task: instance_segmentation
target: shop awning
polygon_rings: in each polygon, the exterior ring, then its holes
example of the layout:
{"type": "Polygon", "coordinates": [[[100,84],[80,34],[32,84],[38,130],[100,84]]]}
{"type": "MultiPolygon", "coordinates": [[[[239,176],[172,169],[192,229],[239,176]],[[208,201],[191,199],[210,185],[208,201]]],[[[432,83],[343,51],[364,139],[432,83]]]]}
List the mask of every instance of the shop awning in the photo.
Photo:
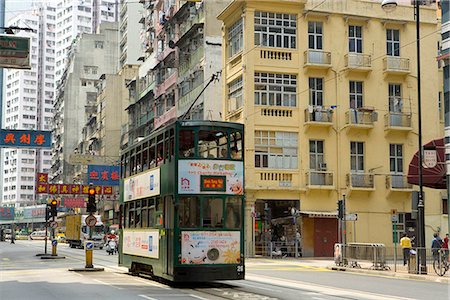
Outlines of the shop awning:
{"type": "Polygon", "coordinates": [[[337,211],[328,212],[318,211],[300,211],[300,214],[308,216],[310,218],[337,218],[337,211]]]}
{"type": "MultiPolygon", "coordinates": [[[[446,173],[445,150],[444,139],[436,139],[423,146],[424,149],[422,169],[423,186],[436,189],[446,189],[446,173]]],[[[419,170],[419,154],[417,150],[409,165],[408,174],[408,183],[418,185],[419,183],[419,178],[418,174],[419,170]]]]}

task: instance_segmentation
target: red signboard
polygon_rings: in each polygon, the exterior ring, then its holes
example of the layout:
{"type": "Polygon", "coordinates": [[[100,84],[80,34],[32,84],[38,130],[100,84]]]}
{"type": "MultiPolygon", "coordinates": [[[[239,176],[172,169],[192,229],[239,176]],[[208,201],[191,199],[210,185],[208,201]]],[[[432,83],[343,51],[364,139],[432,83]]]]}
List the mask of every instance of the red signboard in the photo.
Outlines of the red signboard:
{"type": "Polygon", "coordinates": [[[38,183],[48,183],[48,173],[37,173],[38,183]]]}
{"type": "Polygon", "coordinates": [[[76,184],[71,184],[70,187],[71,194],[80,194],[81,192],[81,186],[76,184]]]}
{"type": "Polygon", "coordinates": [[[48,187],[48,194],[58,194],[59,192],[59,184],[49,184],[48,187]]]}
{"type": "MultiPolygon", "coordinates": [[[[58,184],[38,183],[36,186],[36,194],[48,194],[57,195],[55,194],[67,195],[88,194],[89,189],[89,185],[67,184],[58,184]]],[[[111,195],[113,192],[113,186],[94,186],[97,194],[111,195]]]]}
{"type": "Polygon", "coordinates": [[[46,183],[38,183],[36,186],[36,193],[41,194],[43,193],[46,194],[48,193],[48,184],[46,183]]]}
{"type": "Polygon", "coordinates": [[[103,190],[102,191],[103,195],[111,195],[112,193],[112,187],[110,186],[103,186],[103,190]]]}
{"type": "Polygon", "coordinates": [[[219,191],[224,192],[226,189],[225,184],[226,180],[226,176],[209,176],[201,175],[201,185],[200,190],[203,191],[219,191]]]}
{"type": "Polygon", "coordinates": [[[84,197],[68,197],[63,199],[63,206],[67,208],[85,208],[86,206],[86,202],[84,197]]]}

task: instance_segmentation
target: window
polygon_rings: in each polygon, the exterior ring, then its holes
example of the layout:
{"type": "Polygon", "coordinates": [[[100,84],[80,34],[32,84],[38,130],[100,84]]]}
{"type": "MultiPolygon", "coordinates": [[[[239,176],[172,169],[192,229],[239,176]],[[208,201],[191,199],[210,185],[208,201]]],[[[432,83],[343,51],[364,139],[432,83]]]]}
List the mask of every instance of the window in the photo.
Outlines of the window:
{"type": "Polygon", "coordinates": [[[298,158],[297,154],[298,150],[298,134],[294,132],[257,131],[255,131],[255,168],[262,168],[285,169],[296,169],[298,164],[298,158]]]}
{"type": "Polygon", "coordinates": [[[309,105],[316,106],[322,106],[323,104],[323,79],[321,78],[309,78],[310,101],[309,105]]]}
{"type": "Polygon", "coordinates": [[[362,53],[363,51],[362,38],[362,27],[360,26],[356,26],[350,25],[349,28],[349,52],[354,53],[362,53]]]}
{"type": "Polygon", "coordinates": [[[388,88],[389,98],[389,111],[398,113],[402,112],[402,108],[403,104],[402,105],[401,90],[401,85],[399,84],[389,84],[388,88]]]}
{"type": "Polygon", "coordinates": [[[260,73],[255,73],[255,92],[255,105],[277,106],[296,107],[296,91],[297,79],[296,75],[284,74],[260,73]]]}
{"type": "Polygon", "coordinates": [[[179,224],[180,228],[193,228],[200,227],[200,202],[198,197],[180,197],[178,210],[179,212],[179,224]]]}
{"type": "Polygon", "coordinates": [[[403,174],[403,146],[400,144],[390,144],[390,170],[391,174],[403,174]]]}
{"type": "Polygon", "coordinates": [[[316,170],[320,171],[323,169],[324,157],[324,142],[320,140],[310,140],[309,144],[310,152],[310,170],[316,170]]]}
{"type": "Polygon", "coordinates": [[[228,112],[232,112],[239,108],[243,106],[243,85],[242,76],[237,79],[233,81],[228,85],[228,89],[229,93],[228,94],[229,103],[228,112]]]}
{"type": "Polygon", "coordinates": [[[322,50],[323,48],[323,39],[322,22],[314,22],[310,21],[309,23],[308,21],[308,47],[309,49],[322,50]]]}
{"type": "Polygon", "coordinates": [[[286,14],[262,12],[255,11],[255,45],[271,47],[285,48],[296,49],[296,30],[297,16],[294,14],[286,14]]]}
{"type": "Polygon", "coordinates": [[[351,164],[351,172],[354,173],[364,173],[364,143],[362,142],[351,142],[350,146],[351,164]]]}
{"type": "Polygon", "coordinates": [[[349,91],[350,105],[350,109],[355,109],[363,107],[363,82],[359,81],[350,81],[349,84],[349,91]]]}
{"type": "Polygon", "coordinates": [[[223,200],[220,198],[203,198],[202,213],[203,218],[202,222],[202,226],[206,228],[215,228],[219,227],[219,228],[223,227],[223,200]]]}
{"type": "Polygon", "coordinates": [[[387,55],[390,56],[400,56],[400,42],[399,37],[400,33],[399,30],[391,29],[387,29],[386,31],[387,45],[387,55]]]}
{"type": "Polygon", "coordinates": [[[228,140],[228,136],[226,132],[216,131],[207,130],[207,131],[200,130],[199,133],[198,143],[199,153],[199,157],[206,158],[219,158],[223,155],[222,152],[223,149],[227,149],[228,140]]]}
{"type": "Polygon", "coordinates": [[[95,48],[103,49],[103,41],[95,41],[95,48]]]}
{"type": "Polygon", "coordinates": [[[243,28],[242,19],[240,19],[230,27],[228,31],[229,56],[230,57],[232,57],[241,51],[243,47],[243,28]]]}

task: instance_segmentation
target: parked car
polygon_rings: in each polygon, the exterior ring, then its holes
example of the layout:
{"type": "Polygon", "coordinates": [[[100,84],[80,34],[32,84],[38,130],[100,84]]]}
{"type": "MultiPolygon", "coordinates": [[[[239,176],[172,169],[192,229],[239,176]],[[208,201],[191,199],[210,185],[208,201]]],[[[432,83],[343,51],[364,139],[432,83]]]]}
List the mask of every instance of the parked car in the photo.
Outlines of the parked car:
{"type": "MultiPolygon", "coordinates": [[[[31,233],[29,237],[30,240],[44,240],[45,238],[45,231],[35,231],[31,233]]],[[[50,239],[50,232],[47,232],[47,239],[50,239]]]]}

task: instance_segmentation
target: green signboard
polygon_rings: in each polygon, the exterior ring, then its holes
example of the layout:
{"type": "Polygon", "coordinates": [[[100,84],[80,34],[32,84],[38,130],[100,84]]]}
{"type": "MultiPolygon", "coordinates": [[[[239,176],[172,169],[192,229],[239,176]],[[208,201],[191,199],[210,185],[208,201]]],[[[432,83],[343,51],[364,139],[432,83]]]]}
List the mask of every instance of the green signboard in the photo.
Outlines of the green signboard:
{"type": "Polygon", "coordinates": [[[23,37],[12,35],[0,35],[0,67],[18,69],[31,69],[30,56],[30,37],[23,37]]]}

